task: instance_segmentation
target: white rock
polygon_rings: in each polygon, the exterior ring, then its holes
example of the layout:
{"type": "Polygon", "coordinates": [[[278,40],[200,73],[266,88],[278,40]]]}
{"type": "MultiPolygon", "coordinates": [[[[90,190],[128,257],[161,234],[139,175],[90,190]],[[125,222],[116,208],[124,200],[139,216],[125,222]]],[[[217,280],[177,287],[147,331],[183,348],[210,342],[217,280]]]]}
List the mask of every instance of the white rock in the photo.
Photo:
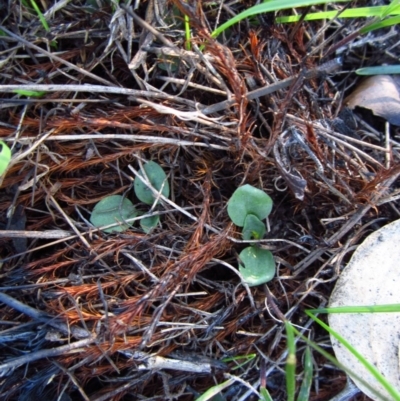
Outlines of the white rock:
{"type": "MultiPolygon", "coordinates": [[[[357,249],[338,280],[330,299],[330,307],[345,306],[359,306],[393,304],[400,304],[400,219],[371,234],[357,249]]],[[[341,335],[384,375],[388,381],[400,391],[399,349],[400,337],[400,313],[375,313],[353,314],[330,314],[328,318],[330,327],[341,335]]],[[[391,398],[383,387],[374,380],[366,369],[335,339],[331,337],[334,351],[338,360],[362,378],[388,399],[391,398]]],[[[353,382],[367,395],[374,400],[380,399],[361,383],[357,380],[353,382]]]]}

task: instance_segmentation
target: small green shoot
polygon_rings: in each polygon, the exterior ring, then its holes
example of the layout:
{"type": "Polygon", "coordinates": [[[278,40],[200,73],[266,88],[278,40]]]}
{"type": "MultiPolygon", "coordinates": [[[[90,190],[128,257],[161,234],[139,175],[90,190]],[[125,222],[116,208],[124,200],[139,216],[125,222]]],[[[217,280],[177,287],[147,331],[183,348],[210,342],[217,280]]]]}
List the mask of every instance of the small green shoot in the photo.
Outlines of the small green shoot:
{"type": "Polygon", "coordinates": [[[272,253],[268,250],[262,249],[255,246],[250,246],[243,249],[239,256],[241,263],[242,261],[244,266],[239,264],[239,270],[248,286],[255,286],[263,284],[273,279],[275,275],[275,261],[272,253]]]}
{"type": "Polygon", "coordinates": [[[4,173],[7,169],[11,159],[11,151],[9,147],[2,141],[0,141],[1,148],[0,155],[0,175],[3,175],[4,173]]]}
{"type": "Polygon", "coordinates": [[[243,239],[246,240],[257,239],[255,240],[261,239],[264,235],[266,231],[266,229],[265,225],[259,218],[252,214],[248,214],[246,217],[243,228],[243,239]]]}
{"type": "Polygon", "coordinates": [[[96,204],[92,212],[90,219],[91,222],[94,226],[99,227],[110,225],[116,223],[121,223],[114,227],[104,229],[103,231],[107,233],[116,232],[121,232],[126,230],[130,227],[126,223],[123,224],[126,220],[134,218],[139,214],[132,203],[129,199],[124,198],[120,195],[114,195],[106,197],[96,204]]]}
{"type": "Polygon", "coordinates": [[[136,195],[140,201],[149,205],[153,204],[156,198],[151,188],[150,187],[159,192],[159,190],[164,197],[169,197],[170,191],[169,184],[167,180],[167,176],[161,166],[154,162],[150,161],[145,164],[139,173],[145,180],[148,179],[148,184],[139,178],[137,177],[134,181],[134,190],[136,195]]]}

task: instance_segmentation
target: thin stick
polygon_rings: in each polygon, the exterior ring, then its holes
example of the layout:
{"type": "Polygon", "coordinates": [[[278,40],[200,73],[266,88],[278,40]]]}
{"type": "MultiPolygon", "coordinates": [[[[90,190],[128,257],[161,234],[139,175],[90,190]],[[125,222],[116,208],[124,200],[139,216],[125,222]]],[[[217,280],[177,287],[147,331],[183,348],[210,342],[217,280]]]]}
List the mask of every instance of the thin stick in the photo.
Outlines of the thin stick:
{"type": "Polygon", "coordinates": [[[52,357],[69,353],[77,353],[83,351],[83,347],[87,346],[95,341],[94,337],[82,340],[62,346],[50,349],[46,349],[30,353],[13,359],[1,365],[0,366],[0,375],[2,376],[6,374],[11,370],[15,369],[22,365],[41,359],[52,357]]]}

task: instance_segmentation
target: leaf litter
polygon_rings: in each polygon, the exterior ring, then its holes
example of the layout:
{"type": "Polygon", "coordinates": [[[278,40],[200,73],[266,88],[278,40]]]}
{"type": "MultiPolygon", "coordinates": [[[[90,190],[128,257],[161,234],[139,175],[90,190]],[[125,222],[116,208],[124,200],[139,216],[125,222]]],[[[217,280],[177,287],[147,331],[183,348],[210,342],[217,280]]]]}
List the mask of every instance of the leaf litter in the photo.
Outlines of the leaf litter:
{"type": "MultiPolygon", "coordinates": [[[[253,393],[243,382],[255,388],[267,379],[274,400],[286,399],[282,390],[285,377],[279,366],[285,362],[282,316],[303,327],[318,344],[328,347],[327,338],[304,318],[303,308],[324,306],[344,264],[367,233],[399,218],[399,132],[379,121],[356,113],[344,116],[342,100],[359,80],[352,70],[398,59],[395,36],[379,41],[387,31],[374,31],[363,45],[343,44],[362,24],[335,19],[327,30],[323,22],[305,22],[295,25],[275,25],[269,15],[257,16],[258,26],[248,27],[245,21],[213,40],[210,30],[251,4],[222,4],[221,9],[198,3],[198,7],[179,0],[168,3],[161,0],[138,3],[138,8],[116,4],[57,3],[58,8],[43,10],[50,29],[47,33],[32,9],[9,1],[6,19],[2,20],[1,54],[6,60],[0,72],[0,135],[12,150],[12,160],[1,184],[1,328],[0,398],[30,400],[56,394],[76,400],[126,400],[135,398],[192,400],[229,375],[232,384],[226,398],[245,401],[253,393]],[[277,262],[277,276],[264,289],[241,284],[238,255],[247,245],[229,219],[225,205],[235,190],[246,183],[271,195],[274,205],[266,235],[258,243],[272,252],[277,262]],[[170,198],[160,196],[162,220],[148,235],[136,225],[121,233],[105,233],[93,227],[89,218],[95,204],[108,196],[120,195],[135,203],[132,186],[141,164],[154,160],[169,176],[170,198]],[[257,354],[244,368],[222,363],[222,358],[257,354]],[[186,49],[182,14],[188,15],[192,31],[191,51],[186,49]],[[46,92],[41,98],[21,96],[14,90],[46,92]],[[12,219],[18,209],[26,223],[16,228],[12,219]],[[326,53],[334,45],[340,46],[340,58],[326,53]],[[16,248],[15,238],[27,238],[26,248],[16,248]]],[[[330,399],[346,384],[346,377],[315,354],[319,378],[310,399],[330,399]]]]}

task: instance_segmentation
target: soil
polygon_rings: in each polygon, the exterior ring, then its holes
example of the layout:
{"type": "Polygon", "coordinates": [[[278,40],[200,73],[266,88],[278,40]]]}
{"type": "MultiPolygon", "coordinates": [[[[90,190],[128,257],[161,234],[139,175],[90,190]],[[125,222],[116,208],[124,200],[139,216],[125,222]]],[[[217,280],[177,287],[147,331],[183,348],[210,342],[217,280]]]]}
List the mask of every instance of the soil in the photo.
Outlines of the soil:
{"type": "MultiPolygon", "coordinates": [[[[399,61],[398,28],[387,28],[360,35],[366,19],[343,19],[277,24],[272,13],[252,17],[234,25],[215,38],[211,30],[257,2],[195,2],[156,0],[134,2],[138,7],[106,1],[76,1],[54,4],[45,0],[37,3],[48,24],[47,30],[29,2],[0,2],[0,136],[12,149],[13,158],[2,180],[0,199],[1,268],[0,273],[0,400],[194,400],[214,385],[231,381],[218,400],[258,400],[257,391],[265,384],[274,401],[286,400],[285,367],[287,346],[284,319],[294,324],[305,336],[332,354],[328,334],[307,317],[305,309],[327,306],[332,288],[354,250],[369,233],[399,218],[398,183],[400,157],[398,128],[366,110],[349,110],[343,101],[362,79],[354,71],[361,67],[399,61]],[[276,278],[262,286],[247,287],[238,274],[240,251],[250,244],[242,240],[240,228],[232,225],[225,206],[235,189],[247,183],[268,193],[275,203],[267,222],[267,235],[252,245],[271,250],[276,262],[276,278]],[[160,215],[160,223],[149,233],[145,233],[136,219],[126,231],[108,233],[91,225],[90,216],[95,205],[106,196],[119,195],[129,198],[140,212],[147,213],[151,207],[137,200],[132,185],[138,170],[150,160],[159,164],[167,174],[172,193],[150,211],[160,215]],[[188,16],[192,39],[186,41],[184,15],[188,16]],[[16,88],[40,93],[16,92],[16,88]]],[[[314,369],[309,401],[330,400],[346,385],[346,374],[313,349],[312,358],[314,369]]],[[[304,378],[305,340],[297,341],[297,388],[304,378]]],[[[382,4],[358,1],[346,7],[382,4]]],[[[368,400],[360,393],[353,400],[368,400]]]]}

